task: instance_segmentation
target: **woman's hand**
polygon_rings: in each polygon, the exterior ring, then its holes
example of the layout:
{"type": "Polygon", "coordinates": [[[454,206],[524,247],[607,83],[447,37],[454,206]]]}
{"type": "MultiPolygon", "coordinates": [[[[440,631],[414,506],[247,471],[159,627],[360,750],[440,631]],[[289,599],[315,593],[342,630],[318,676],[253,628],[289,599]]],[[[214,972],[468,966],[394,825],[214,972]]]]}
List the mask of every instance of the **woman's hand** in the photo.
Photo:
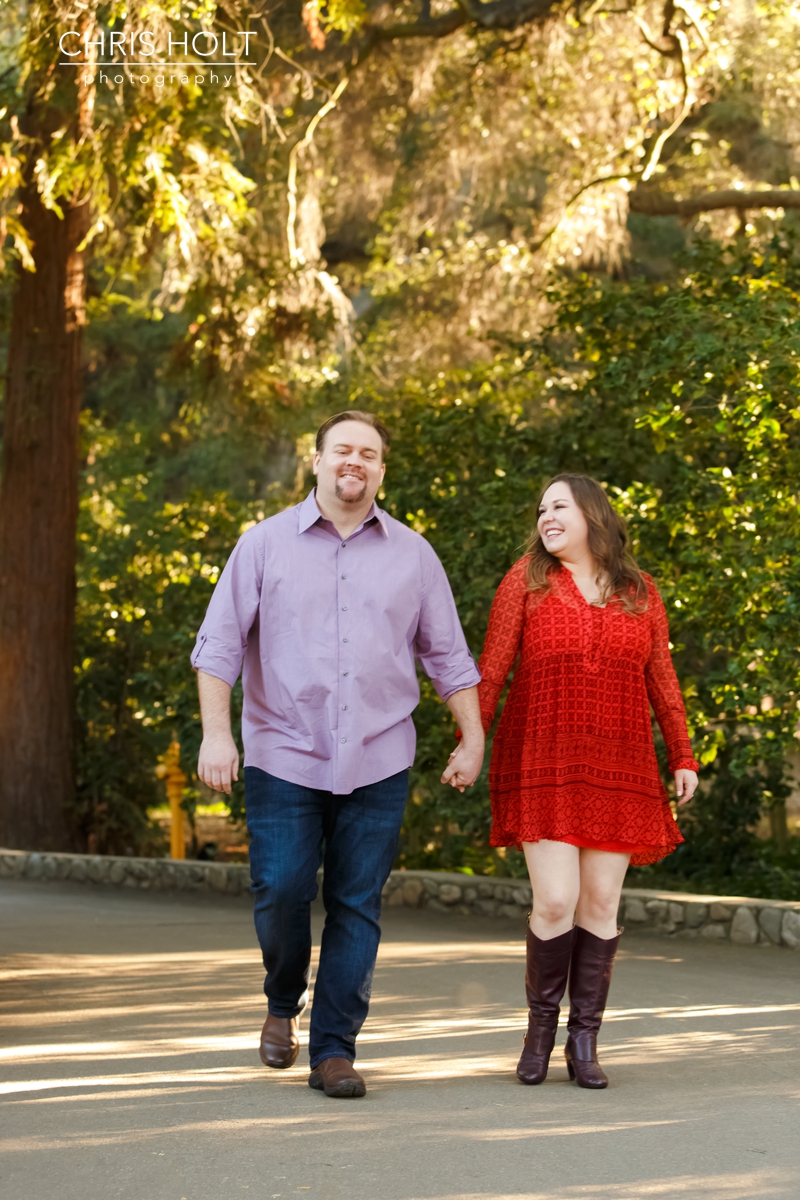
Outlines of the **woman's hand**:
{"type": "Polygon", "coordinates": [[[677,769],[674,774],[676,790],[679,805],[683,805],[689,801],[695,793],[698,783],[698,774],[692,770],[682,769],[677,769]]]}

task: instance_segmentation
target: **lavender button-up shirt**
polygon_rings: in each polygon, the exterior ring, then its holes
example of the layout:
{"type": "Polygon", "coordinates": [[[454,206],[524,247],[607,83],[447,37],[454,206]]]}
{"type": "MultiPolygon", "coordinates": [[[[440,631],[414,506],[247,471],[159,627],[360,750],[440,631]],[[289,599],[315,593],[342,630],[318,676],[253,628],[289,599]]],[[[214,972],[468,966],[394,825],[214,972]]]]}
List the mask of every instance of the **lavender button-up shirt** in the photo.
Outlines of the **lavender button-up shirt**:
{"type": "Polygon", "coordinates": [[[412,765],[416,739],[411,714],[420,699],[414,659],[418,658],[442,699],[480,682],[480,674],[466,644],[444,569],[426,540],[373,505],[364,523],[344,541],[320,513],[313,490],[304,502],[254,526],[240,538],[216,586],[191,659],[193,667],[233,685],[243,669],[243,737],[246,763],[291,782],[343,795],[392,775],[412,765]]]}

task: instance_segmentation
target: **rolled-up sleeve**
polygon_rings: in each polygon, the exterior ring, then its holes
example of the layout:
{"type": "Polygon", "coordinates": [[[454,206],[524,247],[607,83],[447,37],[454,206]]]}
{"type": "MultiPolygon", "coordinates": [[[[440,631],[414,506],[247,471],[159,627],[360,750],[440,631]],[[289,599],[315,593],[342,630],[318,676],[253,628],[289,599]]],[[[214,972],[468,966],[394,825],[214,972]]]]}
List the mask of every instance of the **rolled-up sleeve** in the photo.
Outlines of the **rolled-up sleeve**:
{"type": "Polygon", "coordinates": [[[263,574],[263,546],[257,532],[255,528],[242,536],[231,555],[215,588],[191,656],[192,667],[222,680],[233,687],[240,673],[249,633],[257,618],[259,607],[263,574]]]}
{"type": "Polygon", "coordinates": [[[445,701],[456,692],[479,684],[481,675],[464,637],[451,589],[443,567],[432,548],[423,540],[422,547],[422,599],[415,646],[418,659],[441,699],[445,701]]]}

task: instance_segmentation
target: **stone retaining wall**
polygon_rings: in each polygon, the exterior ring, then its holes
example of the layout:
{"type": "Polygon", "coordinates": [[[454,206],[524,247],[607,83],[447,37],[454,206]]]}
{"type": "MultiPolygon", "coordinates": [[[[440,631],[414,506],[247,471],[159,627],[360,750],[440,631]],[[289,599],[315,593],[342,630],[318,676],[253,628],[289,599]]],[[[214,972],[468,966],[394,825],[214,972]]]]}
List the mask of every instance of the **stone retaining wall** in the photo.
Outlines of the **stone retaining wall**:
{"type": "MultiPolygon", "coordinates": [[[[618,921],[630,930],[681,938],[728,940],[743,945],[774,944],[800,951],[800,903],[662,892],[644,889],[623,889],[618,921]]],[[[204,863],[192,860],[152,859],[0,850],[0,879],[65,880],[99,885],[160,891],[208,891],[231,895],[244,894],[250,887],[249,867],[245,864],[204,863]]],[[[391,907],[428,908],[440,912],[451,912],[523,921],[531,905],[531,887],[526,882],[432,871],[394,871],[384,887],[384,903],[391,907]]]]}

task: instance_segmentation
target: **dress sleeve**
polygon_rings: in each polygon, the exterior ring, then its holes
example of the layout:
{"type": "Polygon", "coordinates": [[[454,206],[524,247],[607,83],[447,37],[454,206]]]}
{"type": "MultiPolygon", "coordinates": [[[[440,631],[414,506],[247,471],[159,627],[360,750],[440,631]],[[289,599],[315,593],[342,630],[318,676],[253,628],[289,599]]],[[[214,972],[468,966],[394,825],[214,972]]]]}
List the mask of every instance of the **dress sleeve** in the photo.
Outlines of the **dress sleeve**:
{"type": "Polygon", "coordinates": [[[520,649],[528,591],[526,579],[527,558],[517,562],[506,575],[499,586],[492,603],[485,642],[479,664],[482,680],[479,686],[479,698],[483,727],[487,732],[491,725],[500,695],[520,649]]]}
{"type": "Polygon", "coordinates": [[[698,770],[699,766],[693,755],[687,727],[684,703],[670,653],[667,615],[663,602],[654,585],[648,582],[649,600],[649,615],[653,636],[652,648],[645,670],[645,679],[648,696],[665,741],[667,749],[669,770],[674,774],[678,769],[698,770]]]}

